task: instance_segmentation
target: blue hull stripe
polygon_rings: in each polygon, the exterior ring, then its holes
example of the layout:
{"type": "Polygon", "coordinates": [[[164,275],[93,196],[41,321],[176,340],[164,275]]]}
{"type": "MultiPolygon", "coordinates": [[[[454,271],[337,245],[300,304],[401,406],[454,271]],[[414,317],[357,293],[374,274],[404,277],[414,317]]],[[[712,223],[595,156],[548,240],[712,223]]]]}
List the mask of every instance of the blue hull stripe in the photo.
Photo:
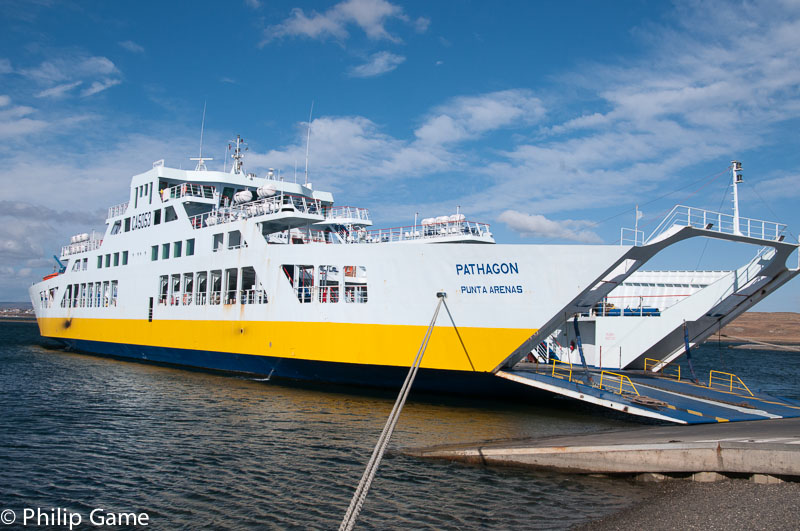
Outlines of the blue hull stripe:
{"type": "MultiPolygon", "coordinates": [[[[264,377],[268,376],[296,380],[399,389],[408,373],[408,368],[400,367],[327,362],[253,355],[146,346],[71,339],[58,339],[73,350],[98,355],[180,366],[250,374],[264,377]]],[[[462,371],[449,371],[434,369],[420,369],[414,384],[416,390],[491,397],[513,397],[552,396],[525,386],[499,378],[491,373],[462,371]]]]}

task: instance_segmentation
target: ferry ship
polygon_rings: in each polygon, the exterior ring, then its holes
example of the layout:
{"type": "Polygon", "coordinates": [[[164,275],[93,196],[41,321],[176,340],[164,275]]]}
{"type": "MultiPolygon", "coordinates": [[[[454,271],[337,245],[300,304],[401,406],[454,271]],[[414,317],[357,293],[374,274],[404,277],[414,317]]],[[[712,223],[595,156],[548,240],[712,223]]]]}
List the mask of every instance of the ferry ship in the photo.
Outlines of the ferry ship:
{"type": "MultiPolygon", "coordinates": [[[[194,367],[297,379],[397,387],[414,359],[439,297],[446,297],[448,317],[436,321],[415,387],[471,393],[517,385],[503,377],[522,360],[578,362],[574,341],[578,338],[584,364],[602,368],[642,367],[647,359],[657,358],[663,367],[681,353],[680,326],[689,320],[693,345],[797,274],[784,262],[799,245],[784,240],[785,225],[679,206],[646,242],[635,230],[633,243],[616,245],[496,245],[488,224],[469,220],[461,212],[428,218],[402,228],[374,229],[367,208],[335,205],[333,195],[308,183],[286,182],[272,171],[261,177],[245,171],[243,141],[238,136],[231,148],[231,170],[209,171],[201,155],[194,170],[168,168],[162,160],[131,179],[129,200],[108,209],[105,233],[80,233],[61,249],[58,270],[29,288],[41,334],[83,352],[194,367]],[[760,246],[756,259],[737,270],[712,273],[640,272],[640,267],[664,248],[691,237],[720,238],[760,246]],[[665,278],[680,287],[680,296],[663,291],[665,278]],[[613,306],[613,301],[639,301],[633,307],[613,306]],[[658,294],[662,305],[642,305],[658,294]]],[[[733,163],[734,187],[742,166],[733,163]]]]}

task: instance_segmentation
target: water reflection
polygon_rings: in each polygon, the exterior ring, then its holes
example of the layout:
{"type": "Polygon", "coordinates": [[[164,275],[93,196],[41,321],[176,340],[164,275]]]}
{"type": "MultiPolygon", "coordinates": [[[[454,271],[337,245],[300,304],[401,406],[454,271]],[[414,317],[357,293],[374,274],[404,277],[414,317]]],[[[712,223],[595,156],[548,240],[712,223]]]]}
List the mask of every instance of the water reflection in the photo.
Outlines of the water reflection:
{"type": "MultiPolygon", "coordinates": [[[[192,371],[63,352],[38,339],[35,326],[1,324],[0,329],[0,431],[3,435],[0,451],[0,505],[7,507],[63,507],[87,513],[94,508],[148,512],[155,529],[287,529],[337,527],[394,401],[395,392],[333,387],[289,385],[197,371],[192,371]]],[[[646,487],[618,481],[422,461],[391,452],[383,462],[359,521],[359,528],[495,529],[565,527],[626,505],[643,494],[646,487]]],[[[576,433],[637,424],[597,414],[596,410],[561,400],[503,402],[412,394],[393,438],[392,448],[494,439],[576,433]]],[[[765,361],[760,374],[784,394],[797,396],[797,383],[770,371],[765,361]]],[[[750,353],[730,351],[738,363],[750,364],[750,353]]]]}

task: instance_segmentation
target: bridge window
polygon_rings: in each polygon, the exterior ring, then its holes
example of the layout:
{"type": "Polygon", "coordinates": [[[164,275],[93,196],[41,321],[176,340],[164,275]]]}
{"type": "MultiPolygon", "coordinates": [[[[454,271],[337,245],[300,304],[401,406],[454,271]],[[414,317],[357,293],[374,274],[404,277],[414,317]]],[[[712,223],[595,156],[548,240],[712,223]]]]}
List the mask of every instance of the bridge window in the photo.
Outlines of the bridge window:
{"type": "Polygon", "coordinates": [[[174,207],[171,206],[167,206],[165,210],[165,222],[170,222],[176,220],[177,218],[178,217],[174,207]]]}

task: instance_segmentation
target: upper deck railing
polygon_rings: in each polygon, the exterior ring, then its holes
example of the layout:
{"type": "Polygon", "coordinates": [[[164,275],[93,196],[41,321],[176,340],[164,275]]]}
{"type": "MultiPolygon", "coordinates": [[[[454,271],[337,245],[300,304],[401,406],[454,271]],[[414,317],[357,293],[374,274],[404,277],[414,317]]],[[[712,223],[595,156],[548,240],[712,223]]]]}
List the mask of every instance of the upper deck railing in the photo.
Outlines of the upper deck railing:
{"type": "Polygon", "coordinates": [[[172,199],[179,199],[185,197],[194,197],[208,199],[215,199],[215,186],[190,183],[183,183],[183,184],[172,186],[161,191],[161,196],[162,202],[166,202],[172,199]]]}
{"type": "Polygon", "coordinates": [[[369,230],[353,231],[353,238],[346,243],[383,243],[418,240],[443,239],[448,237],[469,236],[484,238],[492,238],[488,224],[469,221],[453,221],[455,222],[438,223],[427,225],[423,225],[369,230]]]}
{"type": "Polygon", "coordinates": [[[96,250],[102,245],[103,240],[97,237],[77,243],[72,243],[61,248],[61,257],[69,256],[75,254],[96,250]]]}
{"type": "Polygon", "coordinates": [[[361,221],[370,222],[371,220],[369,210],[365,208],[346,206],[336,206],[326,209],[325,213],[326,217],[326,221],[331,221],[335,222],[337,219],[348,220],[355,219],[361,221]]]}
{"type": "Polygon", "coordinates": [[[110,219],[124,214],[127,210],[129,204],[129,200],[125,202],[108,208],[108,212],[107,219],[110,219]]]}
{"type": "Polygon", "coordinates": [[[780,241],[787,227],[785,224],[748,218],[739,217],[737,230],[734,216],[717,212],[680,205],[676,205],[647,239],[645,243],[650,242],[674,226],[690,226],[721,233],[748,237],[771,241],[780,241]]]}
{"type": "Polygon", "coordinates": [[[322,206],[319,200],[300,195],[282,193],[275,196],[235,205],[216,209],[206,213],[193,216],[189,218],[193,228],[197,229],[209,226],[217,225],[262,215],[283,212],[291,212],[316,215],[322,215],[322,206]]]}

